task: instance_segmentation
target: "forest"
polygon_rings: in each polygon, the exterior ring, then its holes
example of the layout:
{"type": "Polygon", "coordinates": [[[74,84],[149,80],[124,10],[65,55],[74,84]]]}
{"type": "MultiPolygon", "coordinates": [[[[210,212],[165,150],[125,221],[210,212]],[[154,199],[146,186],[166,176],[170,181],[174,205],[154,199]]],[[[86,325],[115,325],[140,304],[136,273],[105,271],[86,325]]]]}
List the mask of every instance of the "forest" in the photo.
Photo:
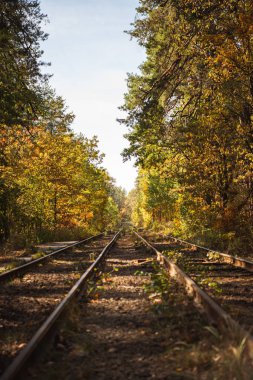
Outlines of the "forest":
{"type": "Polygon", "coordinates": [[[24,245],[47,239],[72,237],[114,227],[127,215],[136,226],[166,231],[217,248],[235,252],[252,247],[253,184],[252,180],[253,160],[253,28],[252,24],[253,4],[248,0],[203,1],[141,0],[129,34],[146,50],[146,58],[137,74],[128,74],[128,91],[125,95],[125,102],[121,107],[127,117],[119,121],[127,127],[126,137],[131,145],[122,152],[124,160],[135,158],[138,172],[135,189],[130,192],[127,199],[125,190],[117,186],[103,165],[103,153],[99,152],[97,136],[90,139],[74,133],[71,127],[74,117],[63,100],[50,85],[50,76],[45,74],[47,63],[43,61],[43,52],[40,45],[48,37],[42,28],[45,18],[37,1],[2,1],[0,5],[1,22],[0,47],[1,64],[0,79],[1,83],[0,110],[1,126],[0,155],[1,172],[0,183],[0,241],[19,241],[24,245]]]}
{"type": "Polygon", "coordinates": [[[136,18],[129,33],[146,50],[146,60],[141,64],[139,74],[128,74],[128,91],[125,95],[125,103],[121,108],[127,113],[127,117],[121,121],[127,128],[126,136],[131,145],[122,152],[125,160],[134,157],[139,168],[136,187],[129,195],[128,201],[134,225],[170,231],[175,235],[190,238],[194,241],[214,248],[225,249],[235,253],[252,248],[253,240],[253,184],[252,180],[253,158],[253,6],[252,0],[204,0],[200,1],[190,0],[177,1],[173,0],[140,0],[136,18]]]}
{"type": "Polygon", "coordinates": [[[113,228],[119,223],[125,192],[122,188],[116,186],[114,181],[102,166],[103,154],[99,151],[97,136],[89,139],[82,135],[76,135],[70,127],[75,117],[68,109],[64,101],[50,86],[50,76],[45,74],[47,63],[42,60],[41,43],[48,37],[42,28],[46,18],[41,11],[39,1],[21,0],[23,1],[0,1],[0,127],[1,131],[0,148],[0,240],[22,247],[37,242],[58,239],[80,238],[88,234],[113,228]]]}

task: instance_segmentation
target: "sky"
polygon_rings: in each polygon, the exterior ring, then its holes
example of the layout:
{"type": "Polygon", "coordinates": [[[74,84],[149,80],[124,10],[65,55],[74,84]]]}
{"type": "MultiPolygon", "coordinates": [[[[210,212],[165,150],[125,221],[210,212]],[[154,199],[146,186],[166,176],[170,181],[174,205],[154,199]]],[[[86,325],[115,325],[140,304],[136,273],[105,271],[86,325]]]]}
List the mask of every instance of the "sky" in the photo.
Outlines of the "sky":
{"type": "Polygon", "coordinates": [[[126,79],[128,72],[138,72],[138,67],[143,61],[145,57],[143,49],[123,31],[130,29],[136,13],[135,9],[138,5],[138,0],[63,0],[59,1],[51,0],[41,0],[41,8],[43,13],[48,15],[49,22],[42,29],[49,34],[49,38],[41,45],[44,51],[43,60],[51,63],[46,72],[54,74],[50,81],[52,87],[56,89],[56,93],[65,99],[70,111],[74,113],[76,117],[72,127],[76,133],[83,133],[86,137],[98,136],[100,149],[105,155],[103,166],[107,169],[112,177],[116,179],[116,184],[123,187],[128,191],[135,186],[136,171],[133,161],[123,163],[121,152],[129,144],[123,136],[127,131],[125,127],[116,122],[116,119],[124,117],[118,107],[123,104],[124,94],[127,90],[126,79]]]}

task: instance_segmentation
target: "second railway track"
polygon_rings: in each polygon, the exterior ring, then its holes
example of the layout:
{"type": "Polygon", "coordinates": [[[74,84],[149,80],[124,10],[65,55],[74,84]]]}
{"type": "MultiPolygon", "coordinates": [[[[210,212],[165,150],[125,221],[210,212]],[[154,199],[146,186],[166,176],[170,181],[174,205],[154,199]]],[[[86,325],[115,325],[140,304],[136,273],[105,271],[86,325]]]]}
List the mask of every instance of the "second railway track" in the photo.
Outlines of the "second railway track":
{"type": "Polygon", "coordinates": [[[247,260],[248,268],[243,265],[245,259],[235,258],[232,256],[209,250],[204,247],[200,247],[190,243],[170,237],[164,237],[153,241],[151,236],[148,240],[154,247],[165,255],[170,260],[175,263],[186,273],[204,290],[235,320],[248,331],[252,332],[253,322],[253,263],[247,260]],[[225,263],[224,257],[229,261],[225,263]],[[232,265],[234,259],[236,262],[232,265]],[[242,263],[240,266],[240,260],[242,263]]]}
{"type": "Polygon", "coordinates": [[[47,261],[66,251],[79,246],[83,244],[86,244],[94,240],[103,236],[103,233],[96,235],[76,242],[72,244],[67,245],[50,253],[36,259],[29,261],[28,263],[22,264],[12,269],[4,271],[4,272],[0,274],[0,283],[5,282],[11,280],[16,277],[22,276],[38,265],[43,264],[47,261]]]}

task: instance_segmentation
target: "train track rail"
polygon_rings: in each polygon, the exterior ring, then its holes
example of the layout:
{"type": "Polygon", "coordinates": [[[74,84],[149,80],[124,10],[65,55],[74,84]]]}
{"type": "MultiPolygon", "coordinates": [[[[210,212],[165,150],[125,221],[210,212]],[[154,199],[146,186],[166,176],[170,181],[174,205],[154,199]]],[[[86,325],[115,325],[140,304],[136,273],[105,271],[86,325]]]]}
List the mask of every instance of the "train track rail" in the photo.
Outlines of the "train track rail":
{"type": "Polygon", "coordinates": [[[252,275],[251,273],[224,262],[211,262],[207,260],[206,255],[187,249],[182,250],[182,246],[173,244],[166,244],[160,245],[168,251],[169,257],[166,256],[166,252],[162,253],[155,247],[140,235],[134,231],[135,236],[155,254],[159,263],[165,267],[169,275],[183,285],[187,292],[193,299],[198,308],[204,309],[207,314],[214,323],[222,330],[232,327],[247,337],[247,349],[252,359],[253,357],[253,339],[248,332],[252,330],[253,300],[253,294],[252,275]],[[179,259],[179,266],[175,262],[179,259]]]}
{"type": "Polygon", "coordinates": [[[198,250],[208,253],[212,253],[212,254],[217,256],[222,261],[225,263],[230,264],[234,266],[242,268],[247,270],[253,272],[253,262],[249,260],[243,258],[230,255],[219,251],[213,250],[209,248],[192,243],[178,238],[173,237],[175,236],[167,235],[169,236],[165,236],[165,238],[169,238],[170,240],[186,246],[192,247],[198,250]]]}
{"type": "Polygon", "coordinates": [[[46,262],[46,261],[55,257],[63,252],[67,252],[66,251],[76,247],[87,243],[103,236],[104,234],[102,233],[97,235],[87,238],[66,246],[62,248],[55,250],[51,253],[36,259],[24,264],[17,267],[4,272],[0,274],[0,282],[5,282],[10,280],[16,277],[22,276],[30,270],[34,268],[34,267],[38,265],[46,262]]]}
{"type": "Polygon", "coordinates": [[[0,299],[2,335],[1,342],[0,354],[2,358],[0,362],[1,380],[8,380],[18,378],[20,373],[27,364],[39,346],[43,342],[48,338],[65,311],[72,302],[80,296],[88,280],[96,273],[110,250],[119,236],[120,231],[113,236],[109,235],[100,239],[89,239],[90,244],[85,240],[86,245],[82,247],[82,242],[73,245],[74,251],[66,253],[66,249],[61,251],[56,260],[51,261],[45,265],[35,267],[32,273],[30,272],[21,279],[17,278],[10,282],[2,285],[0,299]]]}

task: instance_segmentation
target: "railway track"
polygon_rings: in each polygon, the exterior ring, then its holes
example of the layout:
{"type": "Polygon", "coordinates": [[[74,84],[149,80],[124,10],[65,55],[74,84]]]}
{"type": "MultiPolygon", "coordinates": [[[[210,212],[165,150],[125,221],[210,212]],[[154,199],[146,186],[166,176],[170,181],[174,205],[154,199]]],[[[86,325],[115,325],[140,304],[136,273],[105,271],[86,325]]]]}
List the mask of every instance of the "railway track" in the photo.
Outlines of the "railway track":
{"type": "Polygon", "coordinates": [[[24,264],[16,267],[12,269],[5,271],[4,272],[0,274],[0,283],[8,281],[16,277],[22,276],[30,270],[40,264],[42,264],[51,259],[54,258],[63,252],[67,252],[66,251],[79,246],[90,242],[94,240],[103,236],[103,233],[96,235],[86,239],[84,239],[56,250],[48,254],[24,264]]]}
{"type": "MultiPolygon", "coordinates": [[[[40,380],[45,379],[52,380],[56,377],[70,379],[105,380],[110,378],[119,380],[144,378],[151,379],[155,378],[160,379],[180,378],[184,379],[243,378],[234,376],[236,372],[232,364],[233,358],[229,364],[229,371],[224,367],[222,372],[225,376],[218,376],[220,369],[216,366],[217,350],[222,353],[229,351],[231,347],[236,348],[241,339],[242,335],[236,340],[227,331],[215,338],[206,328],[208,323],[206,316],[193,307],[191,299],[187,297],[183,288],[174,281],[168,280],[169,293],[164,293],[165,298],[161,298],[161,293],[156,293],[157,286],[155,281],[162,276],[162,281],[166,280],[163,270],[156,270],[152,265],[156,260],[156,253],[160,262],[164,264],[169,271],[175,270],[174,265],[166,266],[166,259],[153,248],[147,249],[140,242],[141,236],[137,240],[126,234],[121,237],[106,261],[106,274],[103,279],[103,290],[99,291],[99,296],[91,302],[79,304],[79,314],[71,331],[62,329],[60,337],[61,347],[55,344],[43,352],[43,357],[38,359],[35,365],[29,367],[29,379],[40,380]],[[200,358],[203,352],[204,357],[208,356],[208,360],[194,362],[193,368],[189,363],[194,357],[200,358]],[[195,350],[198,344],[201,354],[195,350]],[[226,338],[228,343],[223,345],[226,338]]],[[[222,312],[223,323],[231,321],[230,317],[215,303],[211,302],[212,316],[217,321],[218,315],[222,312]]],[[[243,360],[245,371],[250,372],[252,368],[250,359],[246,353],[243,360]]],[[[201,293],[194,289],[199,298],[201,293]]],[[[207,300],[209,296],[203,295],[203,299],[207,300]]],[[[188,286],[193,285],[188,279],[188,286]]],[[[233,328],[239,327],[234,323],[233,328]]]]}
{"type": "Polygon", "coordinates": [[[96,272],[107,254],[119,236],[119,231],[116,235],[98,236],[73,244],[71,252],[69,250],[70,246],[49,255],[43,262],[39,261],[23,268],[17,268],[8,279],[13,279],[0,285],[0,327],[1,331],[0,358],[0,368],[1,380],[9,380],[17,377],[38,346],[49,334],[70,303],[78,296],[90,277],[96,272]]]}
{"type": "Polygon", "coordinates": [[[253,287],[251,270],[253,267],[253,263],[247,260],[247,270],[243,264],[245,260],[209,250],[181,240],[169,237],[169,239],[159,243],[155,242],[149,242],[136,232],[134,232],[137,238],[141,240],[144,244],[156,254],[158,260],[167,270],[170,276],[175,278],[182,284],[198,306],[205,310],[211,319],[222,329],[229,327],[242,332],[242,334],[249,336],[247,342],[250,356],[253,358],[253,339],[250,335],[253,323],[253,287]],[[210,255],[208,258],[208,251],[210,255]]]}
{"type": "Polygon", "coordinates": [[[250,330],[252,329],[253,319],[253,286],[252,281],[253,263],[252,261],[211,250],[205,247],[196,245],[186,241],[169,236],[167,241],[166,236],[163,244],[159,243],[154,243],[158,249],[168,251],[170,256],[176,260],[182,269],[222,305],[229,313],[236,320],[250,330]]]}
{"type": "MultiPolygon", "coordinates": [[[[246,317],[244,308],[237,304],[237,313],[233,314],[229,308],[220,301],[222,297],[227,300],[228,296],[223,289],[219,292],[218,285],[210,288],[208,284],[214,283],[210,271],[216,275],[222,273],[224,280],[231,279],[228,273],[234,270],[233,275],[239,282],[243,278],[250,281],[252,274],[245,270],[220,262],[210,262],[202,252],[171,241],[159,243],[154,247],[135,231],[135,235],[152,253],[146,254],[144,249],[127,248],[125,253],[124,243],[129,248],[129,237],[120,239],[124,246],[117,245],[109,259],[109,273],[117,265],[114,289],[110,286],[100,302],[92,304],[79,320],[83,330],[80,340],[84,342],[88,334],[93,334],[97,344],[93,350],[84,361],[77,352],[78,364],[72,364],[68,349],[64,347],[59,349],[55,346],[47,355],[44,362],[35,367],[30,366],[33,354],[39,351],[42,342],[47,340],[65,310],[80,293],[86,282],[97,269],[119,236],[119,234],[90,242],[88,246],[81,247],[68,254],[68,266],[64,257],[59,254],[53,270],[53,262],[49,262],[43,267],[37,266],[33,273],[26,274],[22,280],[16,279],[3,286],[10,292],[13,286],[19,289],[22,282],[26,283],[25,296],[32,299],[25,311],[15,305],[20,298],[20,294],[14,292],[11,307],[7,310],[10,317],[9,322],[18,326],[11,326],[10,331],[16,332],[10,344],[14,350],[8,350],[6,345],[3,369],[1,380],[9,380],[22,377],[23,371],[29,378],[44,379],[47,374],[47,358],[53,357],[54,368],[52,373],[61,373],[61,377],[68,373],[69,378],[79,378],[81,372],[86,374],[88,369],[88,379],[99,378],[126,378],[140,378],[130,375],[131,371],[141,377],[157,370],[154,366],[157,361],[156,351],[166,349],[166,335],[155,332],[148,338],[151,344],[138,345],[137,337],[141,341],[148,332],[143,331],[143,321],[151,326],[155,324],[154,316],[149,315],[150,321],[147,321],[146,312],[148,306],[140,287],[136,284],[147,281],[151,272],[153,259],[155,254],[160,264],[164,266],[171,276],[177,279],[191,295],[196,304],[204,309],[217,326],[225,332],[228,327],[240,332],[242,336],[247,336],[246,345],[249,356],[253,359],[253,341],[248,332],[251,326],[249,313],[246,317]],[[53,300],[49,307],[45,306],[45,298],[36,312],[30,308],[39,300],[38,294],[31,293],[34,284],[37,291],[43,291],[47,298],[53,300]],[[39,286],[44,276],[50,276],[51,269],[53,274],[49,288],[39,286]],[[145,356],[150,366],[149,371],[139,364],[138,360],[143,361],[145,356]],[[64,298],[70,286],[70,277],[74,281],[78,275],[78,280],[64,298]],[[56,280],[57,273],[61,276],[62,284],[56,280]],[[158,248],[166,249],[168,254],[159,252],[158,248]],[[136,356],[136,344],[142,355],[136,356]],[[129,354],[133,363],[130,368],[128,363],[129,354]],[[18,312],[24,317],[22,321],[18,319],[18,312]],[[208,282],[199,283],[208,277],[208,282]],[[180,268],[172,261],[178,261],[180,268]],[[12,305],[17,309],[13,314],[12,305]],[[130,273],[130,283],[126,282],[130,273]],[[37,279],[30,281],[35,274],[37,279]],[[74,261],[70,264],[72,254],[74,261]],[[188,275],[194,277],[195,283],[188,275]],[[80,253],[82,260],[77,259],[80,253]],[[81,261],[82,268],[78,268],[81,261]],[[28,310],[32,314],[29,318],[28,310]],[[22,332],[19,331],[23,323],[22,332]],[[125,344],[129,348],[125,351],[125,344]]],[[[169,374],[170,369],[168,364],[163,370],[169,374]]],[[[81,312],[87,308],[79,304],[81,312]]],[[[234,310],[236,303],[234,298],[232,310],[234,310]]],[[[11,341],[7,335],[7,342],[11,341]]]]}
{"type": "Polygon", "coordinates": [[[205,254],[211,254],[214,258],[216,255],[216,258],[225,263],[233,265],[233,266],[245,269],[251,272],[253,272],[253,262],[250,260],[239,257],[238,257],[223,253],[219,251],[213,250],[209,248],[192,243],[169,235],[170,236],[165,236],[165,240],[167,238],[171,241],[187,247],[190,247],[194,249],[199,252],[201,252],[205,254]]]}

